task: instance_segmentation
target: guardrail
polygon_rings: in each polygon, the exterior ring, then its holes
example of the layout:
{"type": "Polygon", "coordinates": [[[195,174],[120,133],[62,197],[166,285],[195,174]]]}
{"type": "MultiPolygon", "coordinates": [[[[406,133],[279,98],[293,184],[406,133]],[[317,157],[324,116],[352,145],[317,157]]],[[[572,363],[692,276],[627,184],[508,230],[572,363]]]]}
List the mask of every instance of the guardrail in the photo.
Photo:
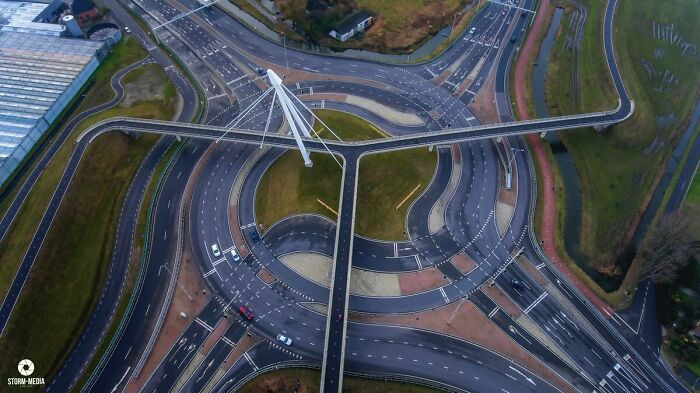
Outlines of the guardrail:
{"type": "MultiPolygon", "coordinates": [[[[182,234],[181,225],[184,215],[183,207],[181,203],[180,218],[178,228],[178,238],[176,254],[173,269],[171,273],[171,277],[163,304],[157,320],[148,342],[141,355],[132,373],[132,378],[137,377],[140,373],[154,345],[164,321],[167,309],[170,304],[170,300],[174,291],[177,275],[175,274],[179,269],[180,260],[182,249],[182,234]]],[[[176,160],[180,157],[187,142],[183,141],[179,145],[171,158],[162,174],[163,179],[169,173],[176,160]]],[[[154,203],[160,194],[160,190],[153,195],[152,203],[154,203]]],[[[148,248],[148,256],[150,260],[150,245],[146,241],[143,248],[148,248]]],[[[162,185],[159,179],[159,188],[162,185]]]]}
{"type": "MultiPolygon", "coordinates": [[[[434,388],[448,392],[459,393],[464,393],[465,391],[454,386],[424,378],[401,374],[383,375],[377,375],[364,372],[347,371],[343,374],[369,379],[384,381],[400,382],[405,383],[412,383],[434,388]]],[[[255,372],[248,375],[226,390],[228,392],[236,392],[246,384],[258,376],[265,373],[282,369],[295,368],[303,368],[319,370],[321,368],[318,364],[304,361],[287,361],[289,362],[280,363],[261,368],[255,372]]]]}
{"type": "Polygon", "coordinates": [[[320,369],[318,365],[314,363],[303,361],[288,361],[286,362],[280,363],[264,367],[259,369],[255,372],[247,375],[229,389],[226,391],[230,392],[234,392],[238,391],[241,387],[256,377],[267,372],[276,370],[292,368],[297,368],[320,369]]]}
{"type": "MultiPolygon", "coordinates": [[[[670,392],[674,391],[670,385],[664,380],[660,376],[623,336],[603,318],[601,314],[566,276],[561,273],[542,250],[536,238],[533,224],[535,220],[535,215],[537,195],[537,179],[533,161],[531,156],[528,151],[527,159],[531,182],[531,195],[532,201],[529,208],[529,216],[528,220],[530,229],[528,230],[531,243],[539,259],[548,265],[555,276],[566,285],[569,290],[577,299],[581,303],[587,308],[608,331],[612,335],[616,338],[618,342],[637,358],[653,375],[654,379],[670,392]]],[[[597,330],[594,325],[593,329],[597,330]]]]}
{"type": "MultiPolygon", "coordinates": [[[[482,136],[486,139],[502,136],[520,135],[526,133],[541,132],[586,127],[604,124],[610,124],[621,120],[603,118],[619,111],[621,106],[620,100],[617,110],[555,117],[545,119],[518,121],[485,125],[432,132],[428,134],[397,136],[378,140],[346,142],[342,141],[325,141],[325,145],[332,148],[355,147],[365,146],[371,150],[371,146],[401,141],[415,141],[414,145],[407,145],[397,148],[409,148],[419,146],[422,138],[443,136],[448,137],[455,135],[510,128],[531,125],[538,125],[525,131],[517,130],[482,136]],[[553,125],[559,122],[579,119],[585,120],[589,119],[592,121],[557,126],[553,125]],[[597,116],[601,119],[596,121],[597,116]]],[[[114,117],[97,123],[78,137],[78,142],[88,133],[97,128],[108,126],[100,133],[115,129],[121,129],[115,124],[121,121],[135,123],[144,125],[142,129],[132,126],[126,128],[135,132],[150,132],[198,137],[192,130],[203,130],[201,137],[213,139],[212,132],[219,132],[216,138],[227,134],[249,136],[257,138],[261,136],[261,132],[245,129],[228,129],[224,127],[196,124],[122,117],[114,117]],[[148,125],[159,125],[173,129],[183,129],[181,133],[173,131],[168,132],[149,128],[148,125]],[[114,127],[109,127],[110,123],[114,123],[114,127]]],[[[294,141],[294,137],[287,135],[274,135],[275,139],[294,141]]],[[[310,138],[301,138],[312,143],[318,140],[310,138]]],[[[631,115],[634,104],[626,115],[631,115]]],[[[273,139],[269,137],[268,144],[273,139]]],[[[98,133],[91,137],[97,137],[98,133]]],[[[449,141],[437,141],[441,143],[449,141]]],[[[464,136],[465,140],[470,138],[464,136]]]]}

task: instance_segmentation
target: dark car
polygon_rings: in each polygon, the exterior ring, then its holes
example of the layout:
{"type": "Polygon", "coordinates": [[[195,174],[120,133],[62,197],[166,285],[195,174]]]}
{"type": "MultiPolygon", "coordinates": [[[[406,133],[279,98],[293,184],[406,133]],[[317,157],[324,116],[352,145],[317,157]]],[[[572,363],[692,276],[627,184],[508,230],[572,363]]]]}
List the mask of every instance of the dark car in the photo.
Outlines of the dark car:
{"type": "Polygon", "coordinates": [[[258,243],[260,240],[259,233],[258,235],[257,230],[253,230],[251,234],[252,241],[255,243],[258,243]]]}
{"type": "Polygon", "coordinates": [[[267,70],[260,68],[258,68],[257,71],[259,75],[263,76],[267,75],[267,70]]]}
{"type": "Polygon", "coordinates": [[[525,287],[522,281],[515,279],[514,278],[511,282],[512,287],[519,292],[523,292],[525,289],[525,287]]]}
{"type": "Polygon", "coordinates": [[[516,36],[518,35],[513,34],[510,40],[510,41],[514,43],[515,42],[516,42],[518,37],[516,36]]]}
{"type": "Polygon", "coordinates": [[[244,318],[249,321],[253,319],[254,315],[254,314],[251,309],[247,308],[244,306],[240,306],[239,309],[239,311],[244,318]]]}

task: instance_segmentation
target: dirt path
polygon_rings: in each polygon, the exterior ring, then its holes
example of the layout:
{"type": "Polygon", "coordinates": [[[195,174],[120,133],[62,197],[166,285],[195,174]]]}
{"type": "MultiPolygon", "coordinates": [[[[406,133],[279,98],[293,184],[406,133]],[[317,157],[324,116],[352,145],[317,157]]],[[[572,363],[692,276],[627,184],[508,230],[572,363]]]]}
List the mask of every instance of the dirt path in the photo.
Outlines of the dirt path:
{"type": "MultiPolygon", "coordinates": [[[[575,275],[557,254],[554,239],[556,228],[556,197],[554,191],[554,184],[551,163],[544,149],[542,139],[536,134],[529,134],[528,139],[534,151],[535,158],[542,174],[542,201],[543,205],[542,226],[542,233],[538,234],[545,252],[555,265],[559,271],[566,275],[587,298],[593,304],[607,316],[610,307],[602,300],[575,275]]],[[[542,29],[546,28],[545,21],[550,0],[543,0],[540,4],[537,14],[530,32],[523,46],[515,68],[514,81],[514,96],[517,114],[522,121],[530,118],[528,111],[526,97],[527,70],[529,66],[528,61],[532,54],[538,50],[539,44],[537,39],[542,29]]]]}

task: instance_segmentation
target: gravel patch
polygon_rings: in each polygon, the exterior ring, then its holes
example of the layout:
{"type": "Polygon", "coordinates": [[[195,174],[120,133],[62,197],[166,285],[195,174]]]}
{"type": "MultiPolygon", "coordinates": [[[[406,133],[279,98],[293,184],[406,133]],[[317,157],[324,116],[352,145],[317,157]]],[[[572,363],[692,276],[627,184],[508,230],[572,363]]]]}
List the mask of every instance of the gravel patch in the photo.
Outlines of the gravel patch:
{"type": "Polygon", "coordinates": [[[496,205],[496,220],[499,236],[503,236],[510,222],[514,210],[514,206],[498,201],[496,205]]]}
{"type": "Polygon", "coordinates": [[[417,115],[413,113],[402,112],[372,100],[352,95],[347,95],[346,99],[346,103],[357,106],[372,112],[395,124],[410,126],[420,126],[425,125],[424,121],[417,115]]]}
{"type": "Polygon", "coordinates": [[[368,296],[399,296],[401,293],[398,274],[372,272],[353,268],[351,272],[350,281],[350,292],[353,294],[368,296]]]}
{"type": "Polygon", "coordinates": [[[280,259],[283,263],[300,275],[318,284],[328,287],[330,286],[330,278],[332,266],[332,258],[324,255],[313,253],[303,253],[294,253],[281,256],[280,259]]]}
{"type": "MultiPolygon", "coordinates": [[[[350,281],[350,293],[365,296],[399,296],[401,293],[398,274],[380,273],[367,271],[353,268],[351,272],[350,281]]],[[[291,253],[279,258],[283,263],[302,276],[318,284],[326,287],[330,286],[331,275],[332,271],[332,258],[327,256],[313,253],[291,253]]]]}

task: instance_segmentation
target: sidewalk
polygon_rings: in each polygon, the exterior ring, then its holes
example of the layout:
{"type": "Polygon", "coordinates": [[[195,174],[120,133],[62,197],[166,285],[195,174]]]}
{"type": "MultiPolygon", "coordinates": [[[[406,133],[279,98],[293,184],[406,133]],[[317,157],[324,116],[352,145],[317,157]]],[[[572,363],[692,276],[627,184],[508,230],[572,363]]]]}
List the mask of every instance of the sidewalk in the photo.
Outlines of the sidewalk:
{"type": "MultiPolygon", "coordinates": [[[[542,139],[536,134],[528,134],[528,140],[533,148],[533,152],[542,176],[542,201],[543,205],[542,226],[542,233],[538,234],[541,241],[543,250],[557,268],[561,272],[585,295],[587,299],[609,318],[611,313],[611,308],[580,280],[562,260],[557,253],[554,244],[554,237],[556,229],[556,197],[554,191],[554,184],[551,163],[544,149],[542,139]]],[[[538,39],[541,31],[545,28],[544,21],[547,9],[550,5],[549,0],[542,0],[530,32],[523,46],[515,68],[514,81],[514,94],[517,116],[522,120],[530,120],[525,97],[525,91],[527,69],[530,56],[538,51],[538,39]]]]}

